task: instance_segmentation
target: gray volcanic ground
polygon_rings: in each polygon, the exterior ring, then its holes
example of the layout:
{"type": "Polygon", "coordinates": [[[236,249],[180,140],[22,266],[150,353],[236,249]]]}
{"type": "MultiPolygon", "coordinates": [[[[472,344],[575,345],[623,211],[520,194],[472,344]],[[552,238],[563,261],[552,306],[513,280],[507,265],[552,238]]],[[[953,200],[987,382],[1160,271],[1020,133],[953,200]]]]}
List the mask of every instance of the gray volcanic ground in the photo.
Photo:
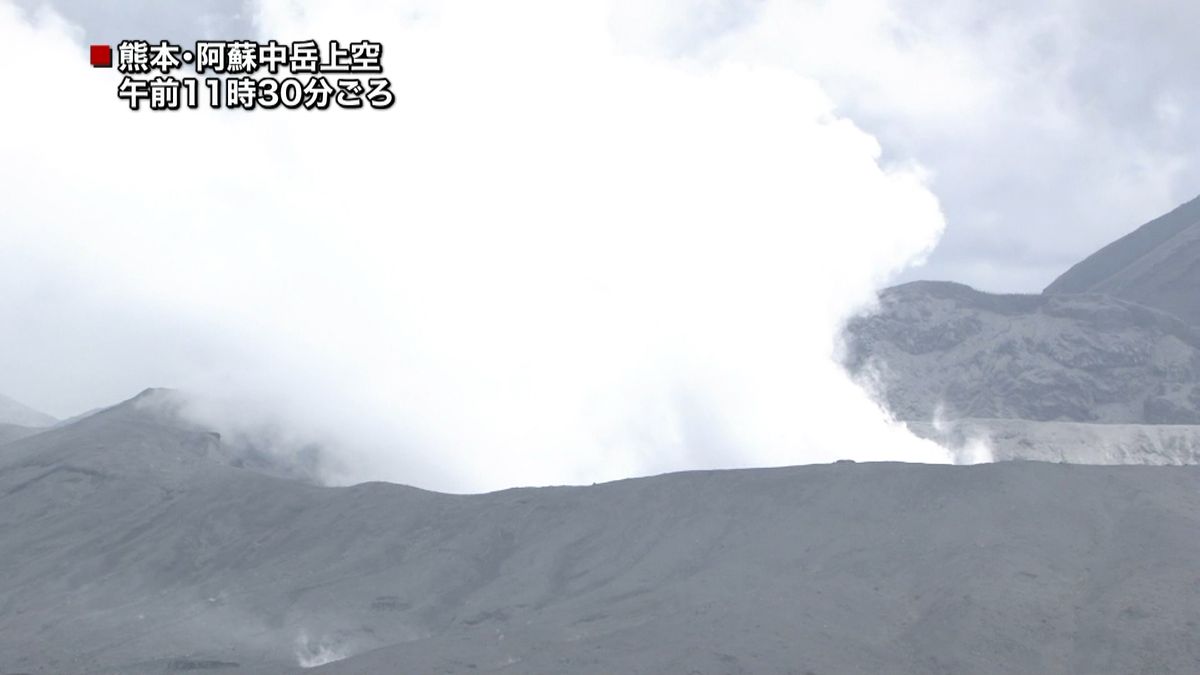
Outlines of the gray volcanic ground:
{"type": "Polygon", "coordinates": [[[11,424],[0,423],[0,445],[32,435],[43,430],[41,428],[27,427],[11,424]]]}
{"type": "Polygon", "coordinates": [[[385,483],[330,489],[253,470],[217,437],[177,420],[169,392],[148,392],[139,398],[62,427],[0,446],[0,673],[295,672],[302,664],[329,673],[1018,673],[1198,672],[1200,664],[1200,467],[1091,467],[1019,462],[969,467],[867,464],[677,474],[583,487],[516,489],[487,495],[451,496],[385,483]]]}

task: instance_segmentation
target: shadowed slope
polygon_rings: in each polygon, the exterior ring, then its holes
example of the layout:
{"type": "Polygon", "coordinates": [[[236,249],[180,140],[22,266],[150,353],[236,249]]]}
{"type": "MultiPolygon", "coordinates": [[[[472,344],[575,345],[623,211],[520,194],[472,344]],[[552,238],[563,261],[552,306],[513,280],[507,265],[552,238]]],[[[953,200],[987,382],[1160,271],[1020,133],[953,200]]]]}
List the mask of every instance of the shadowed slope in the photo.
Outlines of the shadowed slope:
{"type": "Polygon", "coordinates": [[[1200,197],[1150,222],[1098,251],[1074,266],[1048,286],[1045,292],[1052,294],[1075,293],[1102,293],[1168,311],[1193,324],[1200,324],[1200,197]]]}

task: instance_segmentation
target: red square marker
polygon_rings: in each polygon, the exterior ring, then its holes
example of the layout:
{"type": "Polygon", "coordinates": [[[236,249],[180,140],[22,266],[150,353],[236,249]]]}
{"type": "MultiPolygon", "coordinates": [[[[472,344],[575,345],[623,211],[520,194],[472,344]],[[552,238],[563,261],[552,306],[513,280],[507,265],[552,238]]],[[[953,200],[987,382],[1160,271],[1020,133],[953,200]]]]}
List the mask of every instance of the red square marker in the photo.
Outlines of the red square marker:
{"type": "Polygon", "coordinates": [[[90,59],[92,67],[103,68],[108,68],[112,66],[112,50],[110,45],[91,45],[90,50],[90,59]]]}

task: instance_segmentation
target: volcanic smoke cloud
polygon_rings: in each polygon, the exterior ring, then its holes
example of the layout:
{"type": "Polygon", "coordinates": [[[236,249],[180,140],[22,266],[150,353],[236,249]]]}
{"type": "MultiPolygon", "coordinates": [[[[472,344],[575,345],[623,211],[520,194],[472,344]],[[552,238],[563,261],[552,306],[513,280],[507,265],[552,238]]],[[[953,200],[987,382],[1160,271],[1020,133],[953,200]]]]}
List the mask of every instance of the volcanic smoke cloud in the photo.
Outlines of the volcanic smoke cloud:
{"type": "Polygon", "coordinates": [[[0,2],[0,77],[14,97],[0,139],[0,251],[1,369],[43,386],[77,390],[79,407],[107,402],[150,384],[187,388],[226,402],[200,412],[228,430],[273,420],[296,443],[320,442],[339,460],[335,482],[383,479],[454,491],[607,479],[678,469],[792,464],[845,458],[949,462],[949,453],[902,430],[834,364],[840,325],[871,302],[875,288],[929,251],[944,226],[937,202],[914,167],[881,166],[879,144],[842,116],[812,79],[732,52],[714,60],[669,58],[646,48],[636,9],[599,2],[266,2],[258,10],[259,39],[380,39],[398,103],[389,111],[130,112],[116,97],[117,74],[88,68],[85,48],[74,29],[50,14],[27,16],[0,2]]]}

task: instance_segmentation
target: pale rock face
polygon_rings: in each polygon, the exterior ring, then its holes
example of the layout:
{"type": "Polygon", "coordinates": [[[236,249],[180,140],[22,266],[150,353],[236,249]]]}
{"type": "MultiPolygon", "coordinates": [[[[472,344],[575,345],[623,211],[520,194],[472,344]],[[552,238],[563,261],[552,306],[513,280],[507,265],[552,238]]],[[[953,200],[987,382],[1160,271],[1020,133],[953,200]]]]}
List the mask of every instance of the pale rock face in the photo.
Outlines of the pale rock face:
{"type": "Polygon", "coordinates": [[[1080,262],[1039,295],[993,295],[949,282],[917,282],[884,290],[877,312],[851,321],[846,330],[846,364],[913,432],[952,448],[985,447],[994,460],[1025,459],[1093,464],[1194,464],[1200,462],[1200,256],[1200,198],[1144,226],[1080,262]]]}
{"type": "Polygon", "coordinates": [[[1007,418],[1031,420],[1137,424],[1200,424],[1200,332],[1169,314],[1102,295],[989,295],[954,283],[916,282],[883,291],[878,313],[852,321],[847,330],[847,366],[856,373],[872,376],[888,406],[900,419],[929,422],[939,415],[946,418],[1007,418]]]}

